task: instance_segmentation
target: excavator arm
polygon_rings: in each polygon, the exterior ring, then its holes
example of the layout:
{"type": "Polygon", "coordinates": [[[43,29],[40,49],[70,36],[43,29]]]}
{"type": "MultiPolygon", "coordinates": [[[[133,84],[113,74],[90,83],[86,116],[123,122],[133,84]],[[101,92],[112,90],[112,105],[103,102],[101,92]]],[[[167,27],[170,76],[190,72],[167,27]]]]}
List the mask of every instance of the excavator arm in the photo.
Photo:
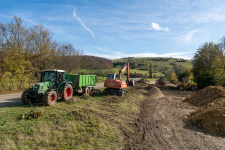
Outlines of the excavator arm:
{"type": "Polygon", "coordinates": [[[121,82],[122,74],[127,68],[127,84],[130,80],[129,75],[129,63],[128,61],[120,71],[119,69],[119,79],[121,82]]]}

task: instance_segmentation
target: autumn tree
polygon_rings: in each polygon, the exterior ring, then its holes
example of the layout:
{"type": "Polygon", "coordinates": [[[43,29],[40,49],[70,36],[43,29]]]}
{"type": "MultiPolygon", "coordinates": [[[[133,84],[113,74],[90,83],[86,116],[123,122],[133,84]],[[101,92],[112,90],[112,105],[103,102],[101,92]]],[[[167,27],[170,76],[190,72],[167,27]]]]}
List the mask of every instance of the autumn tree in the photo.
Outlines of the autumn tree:
{"type": "Polygon", "coordinates": [[[73,45],[69,43],[58,43],[57,48],[57,55],[56,60],[55,67],[60,69],[67,70],[69,72],[70,72],[74,69],[78,69],[79,70],[81,66],[81,57],[82,51],[78,50],[80,49],[75,49],[73,45]]]}
{"type": "Polygon", "coordinates": [[[26,71],[30,66],[31,64],[27,58],[24,53],[27,43],[27,39],[29,35],[27,29],[22,25],[22,21],[20,18],[14,17],[11,23],[7,24],[1,24],[0,32],[1,34],[1,41],[0,39],[1,45],[1,52],[3,56],[1,59],[2,64],[1,64],[3,72],[7,71],[11,73],[14,77],[21,81],[25,79],[26,79],[26,75],[30,73],[26,71]]]}
{"type": "Polygon", "coordinates": [[[30,28],[31,38],[33,44],[29,46],[32,47],[32,55],[33,53],[32,59],[33,69],[36,71],[54,67],[56,52],[56,45],[55,41],[53,41],[51,32],[43,26],[41,25],[36,25],[32,28],[30,28]]]}
{"type": "Polygon", "coordinates": [[[175,72],[171,74],[171,76],[170,81],[173,82],[178,81],[178,79],[176,73],[175,72]]]}
{"type": "Polygon", "coordinates": [[[209,85],[213,85],[217,84],[215,77],[217,77],[219,72],[222,70],[220,69],[224,70],[225,65],[224,67],[223,61],[221,62],[223,63],[218,63],[222,60],[224,60],[224,57],[222,49],[216,44],[212,43],[214,42],[211,42],[203,44],[200,48],[199,46],[199,48],[195,54],[193,60],[193,74],[197,84],[204,87],[209,85]]]}
{"type": "Polygon", "coordinates": [[[175,73],[175,70],[173,69],[167,69],[165,73],[165,78],[166,76],[167,80],[171,80],[172,74],[173,73],[175,73]]]}

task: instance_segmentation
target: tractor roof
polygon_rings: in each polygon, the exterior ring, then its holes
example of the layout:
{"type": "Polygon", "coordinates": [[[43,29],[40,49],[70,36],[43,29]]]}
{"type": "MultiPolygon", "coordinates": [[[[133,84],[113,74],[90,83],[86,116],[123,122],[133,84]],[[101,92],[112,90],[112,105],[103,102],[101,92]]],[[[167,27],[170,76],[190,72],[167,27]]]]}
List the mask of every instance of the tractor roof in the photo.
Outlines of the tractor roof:
{"type": "Polygon", "coordinates": [[[50,71],[54,71],[57,72],[55,71],[60,72],[67,72],[64,70],[52,69],[45,69],[47,70],[43,70],[43,72],[50,71]]]}

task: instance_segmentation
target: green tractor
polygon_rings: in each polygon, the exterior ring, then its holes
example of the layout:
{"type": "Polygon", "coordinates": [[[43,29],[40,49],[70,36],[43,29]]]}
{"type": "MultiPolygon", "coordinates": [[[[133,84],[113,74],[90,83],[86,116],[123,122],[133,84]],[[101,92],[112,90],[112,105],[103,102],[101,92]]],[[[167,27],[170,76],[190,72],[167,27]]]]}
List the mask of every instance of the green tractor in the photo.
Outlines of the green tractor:
{"type": "MultiPolygon", "coordinates": [[[[71,81],[69,81],[67,73],[63,70],[50,69],[46,70],[43,70],[41,73],[40,82],[37,83],[33,85],[33,87],[28,89],[23,92],[21,97],[22,101],[24,104],[28,104],[37,101],[43,101],[43,103],[50,106],[55,104],[57,100],[59,97],[63,100],[69,100],[73,95],[73,85],[71,81]]],[[[36,78],[37,77],[37,73],[35,73],[36,78]]]]}

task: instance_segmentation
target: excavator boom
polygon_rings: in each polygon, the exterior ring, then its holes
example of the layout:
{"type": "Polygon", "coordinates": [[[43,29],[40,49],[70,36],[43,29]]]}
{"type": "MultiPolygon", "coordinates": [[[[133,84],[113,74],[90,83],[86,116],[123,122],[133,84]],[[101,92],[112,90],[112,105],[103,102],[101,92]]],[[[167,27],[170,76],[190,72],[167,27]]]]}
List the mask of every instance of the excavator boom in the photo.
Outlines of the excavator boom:
{"type": "Polygon", "coordinates": [[[130,80],[129,75],[129,62],[127,62],[124,66],[119,72],[119,79],[121,82],[122,74],[127,68],[127,84],[130,80]]]}

